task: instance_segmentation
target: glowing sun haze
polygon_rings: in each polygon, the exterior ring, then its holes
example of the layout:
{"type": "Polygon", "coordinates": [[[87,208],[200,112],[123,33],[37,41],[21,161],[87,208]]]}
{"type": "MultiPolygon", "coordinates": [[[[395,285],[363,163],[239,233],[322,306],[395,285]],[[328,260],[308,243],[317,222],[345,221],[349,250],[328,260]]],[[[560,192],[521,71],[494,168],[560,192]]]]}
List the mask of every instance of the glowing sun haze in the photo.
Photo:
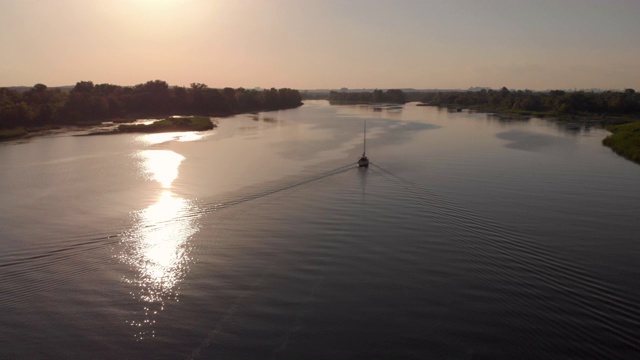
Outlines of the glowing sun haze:
{"type": "Polygon", "coordinates": [[[193,82],[205,83],[212,87],[288,87],[300,89],[329,88],[467,88],[471,86],[507,87],[519,89],[640,88],[640,0],[535,0],[380,1],[376,0],[112,0],[0,0],[0,86],[45,84],[49,86],[72,85],[81,80],[122,85],[132,85],[156,79],[164,80],[173,85],[187,85],[193,82]]]}

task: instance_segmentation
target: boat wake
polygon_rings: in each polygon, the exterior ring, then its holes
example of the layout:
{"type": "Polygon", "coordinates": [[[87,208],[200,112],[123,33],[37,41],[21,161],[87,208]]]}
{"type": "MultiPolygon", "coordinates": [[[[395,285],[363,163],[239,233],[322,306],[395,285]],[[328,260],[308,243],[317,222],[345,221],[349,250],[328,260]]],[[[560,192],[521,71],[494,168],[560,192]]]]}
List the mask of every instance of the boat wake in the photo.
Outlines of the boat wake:
{"type": "MultiPolygon", "coordinates": [[[[637,337],[632,330],[640,327],[640,312],[635,305],[634,295],[629,293],[628,289],[617,287],[574,260],[553,253],[530,237],[477,214],[450,201],[428,189],[404,179],[372,162],[372,170],[394,182],[408,194],[414,203],[428,203],[431,216],[445,226],[458,241],[462,258],[466,263],[463,267],[468,271],[477,273],[478,281],[493,297],[506,291],[518,293],[518,299],[533,308],[539,307],[549,300],[538,297],[542,294],[554,293],[571,308],[576,309],[596,325],[612,334],[629,349],[637,349],[637,337]],[[510,283],[510,289],[505,289],[505,283],[510,283]]],[[[560,323],[556,329],[565,337],[591,338],[595,336],[586,329],[580,329],[560,323]]],[[[593,338],[594,343],[585,348],[585,354],[596,354],[607,359],[610,355],[596,345],[598,339],[593,338]]],[[[531,315],[518,314],[513,317],[525,323],[531,315]]],[[[502,305],[517,313],[516,307],[506,303],[502,305]]],[[[550,313],[537,316],[562,316],[550,313]]]]}

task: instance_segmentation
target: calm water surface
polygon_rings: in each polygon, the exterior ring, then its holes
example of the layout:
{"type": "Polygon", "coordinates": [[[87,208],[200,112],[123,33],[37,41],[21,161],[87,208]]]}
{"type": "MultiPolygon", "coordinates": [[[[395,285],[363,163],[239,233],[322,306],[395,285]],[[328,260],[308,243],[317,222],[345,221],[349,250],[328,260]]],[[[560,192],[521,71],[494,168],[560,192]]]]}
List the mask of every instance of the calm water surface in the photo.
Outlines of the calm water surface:
{"type": "Polygon", "coordinates": [[[505,358],[589,358],[640,359],[640,286],[640,221],[640,166],[624,160],[600,144],[607,133],[603,129],[567,127],[545,120],[503,120],[484,114],[456,113],[410,104],[376,110],[367,106],[330,106],[324,101],[311,101],[298,109],[216,119],[220,126],[212,132],[78,137],[68,134],[0,144],[0,358],[190,359],[505,358]],[[364,119],[371,167],[365,170],[353,166],[361,152],[364,119]]]}

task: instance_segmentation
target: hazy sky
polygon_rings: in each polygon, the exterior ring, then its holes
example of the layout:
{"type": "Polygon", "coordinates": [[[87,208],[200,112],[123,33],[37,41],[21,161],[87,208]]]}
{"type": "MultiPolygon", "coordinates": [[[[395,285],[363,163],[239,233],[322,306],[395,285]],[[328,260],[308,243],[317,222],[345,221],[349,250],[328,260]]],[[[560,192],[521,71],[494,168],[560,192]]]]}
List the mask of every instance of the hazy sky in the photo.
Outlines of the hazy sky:
{"type": "Polygon", "coordinates": [[[0,86],[45,84],[49,86],[72,85],[81,80],[122,85],[132,85],[155,79],[165,80],[172,85],[187,85],[200,81],[212,87],[289,87],[299,89],[328,88],[467,88],[471,86],[506,87],[514,89],[623,88],[640,89],[640,0],[392,0],[16,0],[0,0],[0,86]]]}

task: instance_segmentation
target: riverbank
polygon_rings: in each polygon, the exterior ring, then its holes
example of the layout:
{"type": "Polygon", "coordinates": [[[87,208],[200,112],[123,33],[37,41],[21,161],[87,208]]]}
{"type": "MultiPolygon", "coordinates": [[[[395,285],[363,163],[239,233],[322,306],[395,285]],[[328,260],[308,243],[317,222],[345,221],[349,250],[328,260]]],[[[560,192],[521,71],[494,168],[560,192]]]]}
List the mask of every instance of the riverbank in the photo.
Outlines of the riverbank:
{"type": "Polygon", "coordinates": [[[451,104],[446,105],[427,103],[418,103],[417,106],[434,106],[440,108],[445,108],[451,111],[458,111],[467,110],[474,112],[491,114],[497,118],[510,119],[519,118],[523,119],[530,118],[541,118],[563,122],[574,122],[582,124],[597,125],[607,126],[608,125],[616,125],[629,123],[640,120],[640,115],[611,115],[596,113],[590,113],[586,112],[570,114],[566,113],[560,113],[552,111],[534,111],[491,107],[482,105],[474,105],[458,106],[451,104]]]}
{"type": "Polygon", "coordinates": [[[43,126],[31,128],[27,128],[21,127],[10,129],[0,129],[0,142],[20,139],[24,139],[34,137],[48,135],[56,133],[60,133],[69,131],[67,127],[49,125],[51,126],[43,126]]]}
{"type": "Polygon", "coordinates": [[[18,138],[23,137],[28,134],[28,131],[23,128],[13,128],[15,129],[10,129],[0,130],[0,141],[6,140],[10,140],[18,138]]]}
{"type": "Polygon", "coordinates": [[[607,126],[606,129],[613,133],[601,141],[604,145],[609,147],[616,153],[630,160],[640,164],[640,121],[633,122],[624,124],[607,126]]]}
{"type": "Polygon", "coordinates": [[[179,118],[168,118],[161,120],[157,120],[150,124],[129,124],[137,121],[140,119],[118,119],[97,123],[86,123],[82,125],[48,126],[33,128],[22,128],[6,129],[0,130],[0,142],[26,140],[37,137],[62,135],[83,136],[105,135],[129,133],[152,133],[171,132],[194,131],[208,131],[218,126],[207,117],[181,117],[179,118]]]}
{"type": "MultiPolygon", "coordinates": [[[[0,129],[0,142],[25,139],[42,136],[53,135],[74,132],[79,132],[78,136],[113,134],[128,132],[143,132],[147,131],[152,132],[187,131],[204,131],[209,129],[199,130],[198,125],[184,130],[169,130],[167,126],[165,131],[161,131],[161,128],[136,131],[131,131],[134,129],[125,129],[121,132],[116,130],[115,126],[131,126],[126,124],[130,124],[145,118],[145,115],[113,118],[101,121],[87,121],[75,124],[61,125],[47,125],[31,128],[20,127],[9,129],[0,129]]],[[[275,109],[261,109],[253,111],[219,111],[211,112],[201,116],[184,116],[181,118],[191,117],[198,118],[221,118],[244,114],[248,114],[273,111],[285,110],[302,106],[302,102],[294,106],[286,106],[275,109]]],[[[174,117],[166,115],[159,117],[165,119],[174,117]]],[[[213,127],[217,126],[212,122],[213,127]]],[[[153,120],[157,117],[151,117],[153,120]]]]}
{"type": "Polygon", "coordinates": [[[497,118],[506,120],[517,119],[525,120],[533,117],[542,118],[567,124],[567,126],[574,126],[579,127],[583,125],[590,126],[601,126],[613,133],[602,140],[602,144],[610,148],[619,155],[627,159],[640,164],[640,121],[637,116],[610,116],[599,114],[581,113],[583,114],[559,114],[551,112],[538,112],[519,110],[510,110],[490,108],[485,106],[468,106],[462,107],[428,104],[430,103],[418,103],[417,106],[434,106],[440,108],[446,108],[452,111],[462,111],[464,108],[470,111],[491,114],[497,118]]]}

